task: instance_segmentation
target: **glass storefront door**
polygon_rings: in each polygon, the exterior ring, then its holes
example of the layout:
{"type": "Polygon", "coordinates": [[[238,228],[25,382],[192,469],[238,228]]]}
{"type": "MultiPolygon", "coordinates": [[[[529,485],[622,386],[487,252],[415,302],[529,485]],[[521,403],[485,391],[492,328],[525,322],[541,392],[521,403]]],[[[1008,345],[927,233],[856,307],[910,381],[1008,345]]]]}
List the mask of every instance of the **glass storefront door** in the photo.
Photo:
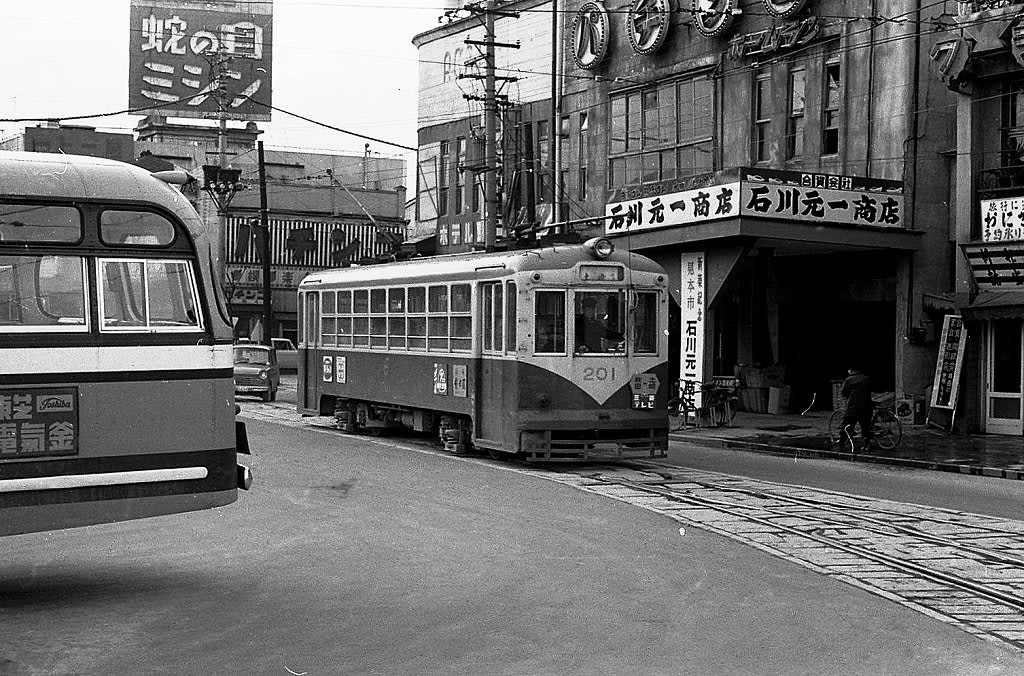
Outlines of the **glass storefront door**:
{"type": "Polygon", "coordinates": [[[994,434],[1019,435],[1024,434],[1024,423],[1022,399],[1022,382],[1024,378],[1024,322],[1020,319],[1001,319],[986,322],[987,345],[986,412],[986,432],[994,434]]]}

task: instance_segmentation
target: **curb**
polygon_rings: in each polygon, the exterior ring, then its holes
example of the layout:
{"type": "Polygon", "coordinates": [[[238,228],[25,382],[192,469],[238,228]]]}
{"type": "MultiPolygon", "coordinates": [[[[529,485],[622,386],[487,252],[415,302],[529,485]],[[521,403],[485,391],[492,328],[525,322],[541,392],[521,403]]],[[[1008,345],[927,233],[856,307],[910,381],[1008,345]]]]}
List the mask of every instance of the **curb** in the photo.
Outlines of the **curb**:
{"type": "Polygon", "coordinates": [[[670,433],[671,439],[711,448],[721,448],[752,451],[776,456],[831,459],[881,464],[986,477],[1016,480],[1024,480],[1024,471],[993,467],[986,467],[956,463],[862,454],[853,454],[836,451],[746,441],[716,437],[701,437],[697,438],[670,433]]]}

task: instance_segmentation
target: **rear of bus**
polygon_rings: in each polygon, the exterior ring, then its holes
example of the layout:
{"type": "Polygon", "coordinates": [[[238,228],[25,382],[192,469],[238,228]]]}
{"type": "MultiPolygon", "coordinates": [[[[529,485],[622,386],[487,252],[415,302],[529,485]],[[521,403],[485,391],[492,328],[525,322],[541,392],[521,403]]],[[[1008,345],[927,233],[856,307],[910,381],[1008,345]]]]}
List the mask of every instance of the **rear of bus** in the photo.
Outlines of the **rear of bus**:
{"type": "Polygon", "coordinates": [[[180,192],[139,167],[105,160],[52,154],[0,152],[0,535],[57,529],[211,508],[236,501],[238,485],[248,486],[248,471],[237,464],[229,317],[217,286],[212,256],[215,238],[180,192]]]}

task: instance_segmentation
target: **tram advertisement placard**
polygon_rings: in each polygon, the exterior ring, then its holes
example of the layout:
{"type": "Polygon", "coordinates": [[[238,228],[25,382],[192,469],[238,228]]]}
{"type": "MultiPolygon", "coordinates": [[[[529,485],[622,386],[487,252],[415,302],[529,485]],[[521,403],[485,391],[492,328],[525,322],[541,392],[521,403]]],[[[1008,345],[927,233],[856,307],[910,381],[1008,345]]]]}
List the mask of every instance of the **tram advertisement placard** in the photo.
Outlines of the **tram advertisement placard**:
{"type": "Polygon", "coordinates": [[[966,341],[966,333],[962,317],[955,315],[945,315],[938,352],[937,362],[933,385],[931,407],[954,410],[957,403],[960,374],[966,341]]]}
{"type": "Polygon", "coordinates": [[[62,455],[74,455],[78,453],[79,418],[78,413],[78,392],[76,387],[31,387],[33,388],[0,389],[0,459],[62,455]]]}

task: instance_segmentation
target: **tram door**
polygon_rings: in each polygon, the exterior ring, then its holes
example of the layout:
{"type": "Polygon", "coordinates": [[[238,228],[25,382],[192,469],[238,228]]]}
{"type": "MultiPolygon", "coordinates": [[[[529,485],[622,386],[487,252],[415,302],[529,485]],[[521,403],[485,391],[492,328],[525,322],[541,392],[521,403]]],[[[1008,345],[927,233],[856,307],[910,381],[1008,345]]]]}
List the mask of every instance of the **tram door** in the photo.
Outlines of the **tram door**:
{"type": "Polygon", "coordinates": [[[1022,398],[1022,383],[1024,379],[1024,321],[1016,318],[986,321],[987,370],[985,399],[986,417],[986,431],[993,434],[1024,435],[1024,402],[1022,398]]]}
{"type": "Polygon", "coordinates": [[[317,358],[316,348],[319,342],[320,329],[319,314],[319,293],[311,292],[304,294],[305,304],[303,335],[304,341],[302,350],[305,367],[304,390],[304,406],[308,409],[318,407],[318,391],[323,377],[321,364],[317,358]]]}

